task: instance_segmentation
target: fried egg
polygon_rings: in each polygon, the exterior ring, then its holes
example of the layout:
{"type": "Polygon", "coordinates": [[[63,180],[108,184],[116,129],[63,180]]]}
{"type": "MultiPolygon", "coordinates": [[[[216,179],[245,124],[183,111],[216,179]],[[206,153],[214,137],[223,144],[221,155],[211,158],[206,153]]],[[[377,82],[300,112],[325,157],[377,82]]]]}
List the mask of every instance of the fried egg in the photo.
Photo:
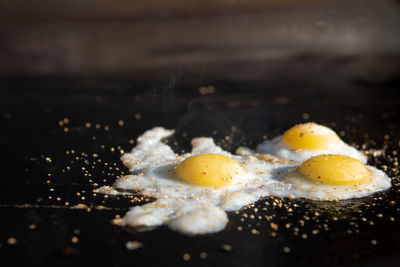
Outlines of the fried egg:
{"type": "Polygon", "coordinates": [[[304,162],[298,167],[293,169],[284,175],[283,182],[291,185],[292,195],[297,198],[304,198],[318,200],[338,200],[364,197],[372,194],[376,192],[385,190],[391,187],[391,179],[382,171],[374,167],[365,165],[358,160],[345,155],[331,154],[326,155],[320,155],[312,157],[304,162]]]}
{"type": "Polygon", "coordinates": [[[345,199],[365,196],[390,187],[390,179],[382,172],[373,167],[367,166],[355,159],[340,155],[328,155],[312,157],[301,165],[297,162],[281,161],[269,156],[247,153],[247,155],[233,155],[216,145],[212,138],[201,137],[192,139],[192,152],[181,155],[176,154],[162,139],[171,135],[173,131],[157,127],[147,131],[137,139],[137,144],[130,153],[125,154],[120,158],[130,170],[132,174],[117,179],[113,187],[105,186],[96,191],[100,193],[110,192],[114,195],[120,193],[137,193],[154,198],[154,202],[132,207],[120,221],[121,225],[144,229],[150,229],[157,226],[166,225],[172,229],[188,235],[214,233],[224,229],[228,220],[227,212],[237,210],[266,196],[293,197],[321,200],[345,199]]]}
{"type": "Polygon", "coordinates": [[[122,155],[122,162],[130,169],[133,174],[117,179],[113,187],[121,191],[138,191],[142,194],[157,199],[154,202],[140,206],[133,207],[123,218],[123,225],[138,227],[152,227],[165,224],[171,228],[186,234],[202,234],[220,231],[225,227],[228,219],[225,211],[237,210],[248,204],[256,201],[261,197],[271,194],[270,189],[277,188],[272,184],[282,184],[272,179],[272,173],[275,168],[273,164],[260,160],[253,156],[236,156],[215,145],[213,139],[204,137],[192,139],[192,152],[181,155],[176,155],[169,146],[160,141],[174,132],[162,128],[155,128],[146,132],[138,138],[137,146],[129,153],[122,155]]]}
{"type": "Polygon", "coordinates": [[[367,157],[360,151],[342,141],[338,135],[330,128],[314,123],[305,123],[296,125],[283,133],[283,134],[271,140],[267,140],[258,145],[256,149],[258,152],[263,153],[270,154],[279,158],[287,160],[291,160],[300,162],[304,161],[313,156],[324,154],[338,154],[350,156],[364,163],[367,163],[367,157]]]}

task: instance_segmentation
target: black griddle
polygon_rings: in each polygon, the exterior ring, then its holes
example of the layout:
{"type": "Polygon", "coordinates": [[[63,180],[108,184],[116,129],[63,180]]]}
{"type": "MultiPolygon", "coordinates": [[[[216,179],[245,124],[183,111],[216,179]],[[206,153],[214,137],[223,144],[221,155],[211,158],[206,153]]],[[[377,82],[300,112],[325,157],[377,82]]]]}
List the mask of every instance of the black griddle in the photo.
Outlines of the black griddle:
{"type": "MultiPolygon", "coordinates": [[[[193,79],[194,75],[171,75],[159,80],[138,80],[114,77],[89,77],[8,75],[1,79],[0,104],[1,146],[0,181],[0,259],[5,266],[268,266],[398,266],[400,262],[400,224],[397,157],[400,151],[399,76],[394,75],[380,80],[358,79],[328,83],[299,74],[296,78],[264,78],[261,74],[256,81],[234,81],[206,75],[193,79]],[[163,226],[151,231],[142,232],[113,225],[109,222],[117,215],[123,216],[132,204],[129,198],[93,195],[92,190],[100,185],[111,185],[119,175],[127,172],[119,160],[119,150],[129,151],[133,147],[132,140],[150,127],[159,126],[176,129],[176,135],[166,140],[178,152],[189,150],[189,140],[196,136],[211,136],[224,148],[232,152],[239,145],[255,146],[265,135],[270,139],[294,124],[311,120],[328,126],[339,133],[344,141],[370,152],[369,164],[382,168],[393,178],[393,189],[366,198],[335,202],[321,202],[283,199],[281,207],[273,205],[274,200],[267,198],[238,213],[229,213],[229,222],[225,230],[216,234],[192,237],[179,234],[163,226]],[[125,247],[126,242],[132,240],[143,242],[143,247],[132,251],[125,247]],[[215,86],[215,93],[203,95],[197,90],[201,86],[215,86]],[[18,242],[11,246],[7,241],[12,236],[18,242]],[[276,232],[270,222],[276,223],[279,228],[276,232]],[[185,252],[191,256],[189,260],[183,260],[185,252]],[[199,257],[202,252],[207,254],[206,260],[199,257]],[[296,208],[289,212],[286,205],[296,208]],[[60,123],[68,117],[68,124],[60,123]],[[298,227],[297,236],[293,227],[298,227]],[[225,249],[227,243],[232,249],[225,249]]],[[[315,63],[316,58],[305,58],[306,66],[315,63]]],[[[299,64],[299,58],[287,65],[299,64]]],[[[244,70],[237,66],[233,72],[244,70]]],[[[345,64],[345,60],[333,64],[345,64]]]]}
{"type": "Polygon", "coordinates": [[[265,266],[400,266],[400,205],[398,161],[400,143],[400,70],[399,1],[386,0],[264,1],[182,1],[178,0],[130,1],[105,1],[73,0],[67,1],[1,1],[0,11],[0,266],[265,266]],[[175,135],[165,140],[178,154],[189,150],[191,137],[210,136],[223,148],[232,152],[241,144],[253,148],[265,138],[272,138],[297,123],[311,121],[333,128],[344,141],[369,153],[369,164],[384,170],[394,180],[392,189],[366,198],[335,202],[320,202],[297,199],[265,198],[236,213],[230,213],[227,228],[216,234],[190,237],[175,232],[164,226],[146,232],[116,226],[110,222],[118,216],[123,216],[132,205],[139,205],[153,200],[93,194],[93,190],[103,185],[112,185],[116,178],[129,172],[120,162],[121,150],[130,151],[137,136],[156,125],[175,129],[175,135]],[[126,248],[127,241],[140,241],[144,246],[133,251],[126,248]]]}

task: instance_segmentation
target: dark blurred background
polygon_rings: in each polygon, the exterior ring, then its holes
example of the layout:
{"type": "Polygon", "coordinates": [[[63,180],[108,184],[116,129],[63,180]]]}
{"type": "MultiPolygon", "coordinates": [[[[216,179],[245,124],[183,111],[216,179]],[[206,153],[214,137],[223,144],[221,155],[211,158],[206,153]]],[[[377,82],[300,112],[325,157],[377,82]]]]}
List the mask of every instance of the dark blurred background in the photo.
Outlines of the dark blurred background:
{"type": "Polygon", "coordinates": [[[154,80],[176,78],[193,82],[197,85],[209,80],[252,81],[308,80],[323,83],[346,83],[350,81],[377,82],[398,79],[400,47],[400,2],[392,0],[303,0],[299,1],[277,0],[206,0],[202,1],[188,0],[152,0],[148,1],[128,0],[77,0],[63,1],[59,0],[9,1],[1,0],[0,5],[0,75],[4,77],[25,76],[47,77],[51,76],[78,77],[109,77],[132,80],[154,80]]]}

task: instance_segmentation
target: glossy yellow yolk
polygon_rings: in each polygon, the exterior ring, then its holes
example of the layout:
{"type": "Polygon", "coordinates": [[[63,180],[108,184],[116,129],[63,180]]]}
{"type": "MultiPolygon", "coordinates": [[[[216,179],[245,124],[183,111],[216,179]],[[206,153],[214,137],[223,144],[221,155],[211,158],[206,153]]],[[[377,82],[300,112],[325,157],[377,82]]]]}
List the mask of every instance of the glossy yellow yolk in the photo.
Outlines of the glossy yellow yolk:
{"type": "Polygon", "coordinates": [[[329,155],[318,155],[307,160],[298,168],[298,172],[305,178],[317,182],[334,185],[341,185],[358,184],[370,179],[370,172],[362,162],[348,156],[333,154],[329,155]]]}
{"type": "Polygon", "coordinates": [[[213,186],[218,187],[233,184],[237,184],[246,174],[246,170],[236,161],[226,156],[215,154],[200,154],[188,158],[179,164],[176,169],[176,176],[183,181],[192,184],[204,186],[213,186]]]}
{"type": "Polygon", "coordinates": [[[342,142],[341,140],[334,131],[324,126],[313,123],[305,123],[296,125],[288,130],[284,133],[282,138],[287,147],[291,149],[319,150],[326,150],[342,142]]]}

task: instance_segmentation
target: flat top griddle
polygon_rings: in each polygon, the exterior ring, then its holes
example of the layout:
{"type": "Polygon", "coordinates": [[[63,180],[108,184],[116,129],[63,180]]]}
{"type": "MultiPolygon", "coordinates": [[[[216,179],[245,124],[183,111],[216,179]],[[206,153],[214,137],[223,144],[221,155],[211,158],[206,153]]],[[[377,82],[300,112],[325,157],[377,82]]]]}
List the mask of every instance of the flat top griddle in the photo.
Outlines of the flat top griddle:
{"type": "Polygon", "coordinates": [[[293,266],[297,265],[344,266],[397,266],[400,262],[400,213],[399,208],[398,163],[400,125],[398,81],[396,77],[382,81],[366,83],[355,81],[345,86],[334,84],[318,88],[306,82],[247,82],[214,79],[196,80],[181,78],[152,81],[138,81],[99,77],[84,78],[7,76],[2,78],[0,96],[1,151],[0,176],[0,258],[5,265],[24,266],[133,266],[293,266]],[[191,237],[179,234],[163,226],[152,231],[140,232],[111,225],[110,221],[118,215],[123,216],[132,204],[131,198],[93,195],[92,190],[100,185],[111,185],[117,177],[127,172],[119,160],[121,150],[128,151],[135,145],[131,142],[146,129],[156,126],[176,129],[176,135],[167,140],[177,152],[188,149],[190,139],[196,136],[213,136],[220,145],[230,151],[243,144],[254,147],[266,134],[270,139],[298,122],[312,121],[326,125],[338,132],[343,140],[369,152],[369,164],[385,170],[393,179],[393,189],[366,198],[336,202],[322,202],[266,198],[237,213],[229,213],[229,222],[225,230],[216,234],[191,237]],[[139,240],[144,246],[136,250],[127,250],[126,241],[139,240]],[[215,93],[200,95],[199,86],[215,86],[215,93]]]}

